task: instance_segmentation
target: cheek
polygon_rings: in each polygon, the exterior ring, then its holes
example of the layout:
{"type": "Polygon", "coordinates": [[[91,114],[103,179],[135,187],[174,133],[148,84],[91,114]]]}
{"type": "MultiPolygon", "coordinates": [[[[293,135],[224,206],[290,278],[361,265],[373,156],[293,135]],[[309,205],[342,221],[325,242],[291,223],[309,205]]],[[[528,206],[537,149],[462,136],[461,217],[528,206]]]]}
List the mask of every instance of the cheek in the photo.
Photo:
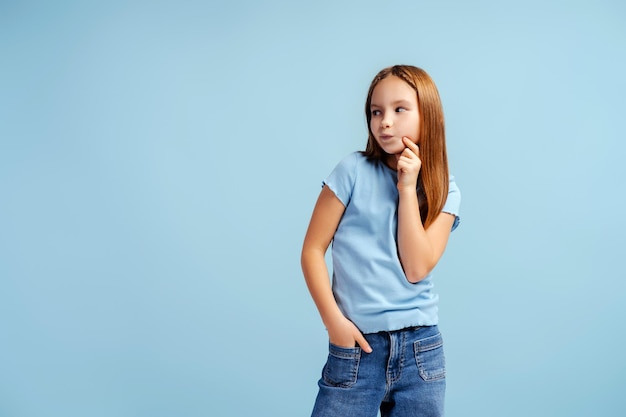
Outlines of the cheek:
{"type": "Polygon", "coordinates": [[[412,130],[415,137],[415,138],[413,139],[417,141],[419,139],[420,123],[419,119],[415,119],[413,122],[412,130]]]}
{"type": "Polygon", "coordinates": [[[419,133],[419,121],[415,120],[416,119],[410,119],[412,120],[408,120],[403,124],[402,129],[403,131],[403,135],[411,137],[414,141],[417,140],[417,136],[419,133]]]}
{"type": "Polygon", "coordinates": [[[369,124],[368,126],[369,130],[370,133],[375,136],[376,129],[374,125],[375,125],[375,121],[372,119],[369,124]]]}

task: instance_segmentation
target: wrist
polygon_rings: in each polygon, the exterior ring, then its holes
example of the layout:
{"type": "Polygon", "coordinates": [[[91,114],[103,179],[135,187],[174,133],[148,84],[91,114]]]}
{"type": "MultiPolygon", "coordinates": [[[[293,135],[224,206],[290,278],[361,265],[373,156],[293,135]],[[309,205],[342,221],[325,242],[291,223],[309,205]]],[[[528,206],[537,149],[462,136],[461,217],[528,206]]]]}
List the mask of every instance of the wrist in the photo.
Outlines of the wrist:
{"type": "Polygon", "coordinates": [[[337,308],[330,312],[325,313],[321,315],[322,321],[327,329],[330,328],[334,327],[334,325],[345,318],[343,314],[339,309],[338,306],[337,308]]]}
{"type": "Polygon", "coordinates": [[[411,184],[404,184],[398,183],[397,186],[398,191],[400,196],[407,196],[411,197],[417,195],[417,183],[411,184]]]}

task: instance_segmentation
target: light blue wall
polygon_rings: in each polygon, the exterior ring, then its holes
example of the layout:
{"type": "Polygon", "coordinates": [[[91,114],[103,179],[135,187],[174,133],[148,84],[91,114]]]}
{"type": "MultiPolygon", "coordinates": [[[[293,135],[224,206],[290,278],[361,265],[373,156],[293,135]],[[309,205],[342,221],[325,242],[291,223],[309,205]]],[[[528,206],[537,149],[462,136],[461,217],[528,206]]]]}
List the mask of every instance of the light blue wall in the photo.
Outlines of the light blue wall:
{"type": "Polygon", "coordinates": [[[381,67],[404,62],[425,68],[438,84],[445,106],[451,169],[463,191],[462,224],[452,238],[436,276],[449,370],[447,407],[449,416],[623,416],[626,411],[625,271],[625,202],[626,6],[620,1],[490,1],[332,2],[225,1],[41,2],[3,1],[0,10],[0,415],[13,417],[134,416],[308,416],[326,351],[325,333],[298,268],[300,246],[322,179],[345,154],[364,147],[366,132],[362,107],[370,80],[381,67]]]}

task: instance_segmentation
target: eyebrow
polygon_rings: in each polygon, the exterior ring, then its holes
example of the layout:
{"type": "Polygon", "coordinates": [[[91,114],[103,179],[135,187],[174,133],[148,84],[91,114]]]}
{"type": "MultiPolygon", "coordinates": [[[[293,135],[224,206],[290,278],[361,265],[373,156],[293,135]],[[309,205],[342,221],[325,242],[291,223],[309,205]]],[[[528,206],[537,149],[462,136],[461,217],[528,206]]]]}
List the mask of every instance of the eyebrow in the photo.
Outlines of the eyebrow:
{"type": "MultiPolygon", "coordinates": [[[[407,105],[409,106],[413,104],[411,102],[407,100],[401,99],[402,100],[397,100],[391,103],[393,106],[402,104],[403,105],[407,105]]],[[[370,102],[370,107],[382,107],[381,105],[372,102],[371,104],[370,102]]]]}

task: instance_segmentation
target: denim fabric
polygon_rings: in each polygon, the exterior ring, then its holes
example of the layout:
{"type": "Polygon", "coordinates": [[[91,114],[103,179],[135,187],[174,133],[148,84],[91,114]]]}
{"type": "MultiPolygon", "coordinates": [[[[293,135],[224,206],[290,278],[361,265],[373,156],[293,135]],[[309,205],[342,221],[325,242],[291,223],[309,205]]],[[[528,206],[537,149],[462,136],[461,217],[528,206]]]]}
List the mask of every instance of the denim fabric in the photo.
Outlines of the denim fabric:
{"type": "Polygon", "coordinates": [[[329,344],[329,354],[318,383],[319,391],[311,417],[376,417],[379,409],[382,417],[436,417],[443,416],[445,390],[445,363],[442,338],[437,326],[428,326],[405,329],[397,331],[366,334],[365,337],[374,351],[370,354],[363,352],[360,347],[346,348],[329,344]]]}

